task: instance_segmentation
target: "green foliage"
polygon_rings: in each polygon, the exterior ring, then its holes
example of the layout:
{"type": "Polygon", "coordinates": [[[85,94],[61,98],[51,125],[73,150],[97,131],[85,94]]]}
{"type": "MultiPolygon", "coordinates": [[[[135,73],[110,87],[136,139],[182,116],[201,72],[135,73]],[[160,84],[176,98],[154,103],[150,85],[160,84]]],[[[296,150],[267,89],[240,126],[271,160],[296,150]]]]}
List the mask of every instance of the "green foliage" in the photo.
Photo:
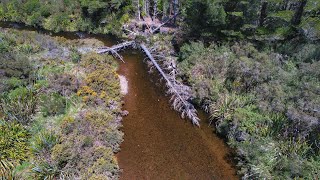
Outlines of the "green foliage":
{"type": "Polygon", "coordinates": [[[24,81],[15,77],[12,77],[12,78],[4,80],[4,85],[6,86],[5,90],[7,91],[12,90],[16,88],[20,87],[26,84],[24,81]]]}
{"type": "Polygon", "coordinates": [[[103,179],[110,178],[119,178],[117,174],[116,176],[114,175],[118,173],[119,168],[116,164],[117,161],[116,160],[112,155],[113,154],[111,149],[103,147],[96,147],[98,148],[94,149],[94,155],[93,155],[96,159],[92,166],[88,168],[87,173],[86,175],[88,179],[94,179],[98,177],[99,177],[103,179]]]}
{"type": "Polygon", "coordinates": [[[66,106],[66,100],[64,97],[57,93],[51,93],[49,94],[45,94],[40,96],[40,102],[39,104],[44,117],[56,115],[62,114],[65,112],[66,106]]]}
{"type": "Polygon", "coordinates": [[[191,33],[193,33],[197,32],[198,34],[207,33],[213,33],[219,31],[224,24],[225,24],[226,14],[222,5],[217,2],[213,0],[204,0],[206,1],[198,0],[194,0],[187,8],[187,24],[191,31],[191,33]]]}
{"type": "Polygon", "coordinates": [[[41,132],[37,135],[32,138],[31,141],[31,150],[34,154],[38,154],[43,153],[50,151],[53,147],[54,145],[58,143],[58,139],[54,133],[55,132],[50,132],[44,131],[46,132],[41,132]]]}
{"type": "MultiPolygon", "coordinates": [[[[77,51],[77,46],[68,46],[71,41],[67,42],[62,38],[59,43],[54,38],[30,32],[1,29],[0,38],[6,43],[0,56],[0,67],[1,79],[0,83],[1,101],[0,118],[5,120],[0,123],[0,168],[1,178],[12,179],[75,179],[81,177],[88,179],[97,177],[105,179],[114,179],[119,177],[120,170],[117,164],[114,153],[120,150],[123,134],[120,130],[119,115],[121,103],[119,79],[117,73],[117,62],[109,56],[103,56],[96,54],[90,54],[82,57],[77,51]],[[70,47],[71,54],[61,61],[59,55],[50,55],[52,50],[68,49],[70,47]],[[92,101],[83,104],[81,100],[87,95],[92,96],[92,101]],[[75,94],[80,91],[81,99],[75,94]]],[[[39,8],[39,0],[29,1],[26,6],[28,13],[32,14],[34,10],[39,8]]],[[[46,18],[52,17],[48,15],[46,18]]]]}
{"type": "Polygon", "coordinates": [[[4,76],[7,77],[14,77],[18,78],[25,79],[29,78],[32,72],[32,68],[26,56],[19,54],[12,54],[10,53],[5,56],[0,56],[0,71],[1,69],[4,73],[4,76]]]}
{"type": "Polygon", "coordinates": [[[286,59],[281,55],[271,52],[260,52],[249,43],[235,43],[231,45],[224,45],[218,46],[213,44],[206,48],[201,42],[193,42],[182,47],[178,67],[180,72],[179,76],[191,85],[197,103],[211,114],[211,123],[215,122],[218,132],[227,137],[230,145],[236,149],[240,160],[238,164],[241,167],[239,171],[245,178],[287,179],[305,177],[315,177],[319,168],[313,160],[319,158],[319,144],[316,140],[319,136],[319,113],[312,112],[320,101],[318,92],[319,84],[318,61],[299,63],[309,56],[314,56],[316,45],[303,46],[305,54],[296,53],[286,59]]]}
{"type": "Polygon", "coordinates": [[[81,55],[74,47],[71,52],[71,55],[70,56],[73,63],[77,63],[80,62],[81,58],[81,55]]]}
{"type": "Polygon", "coordinates": [[[25,87],[18,87],[7,94],[3,94],[1,98],[1,111],[5,113],[6,114],[5,119],[12,122],[15,121],[20,122],[18,123],[26,124],[30,123],[32,119],[32,115],[35,113],[37,97],[36,96],[32,89],[29,89],[25,87]]]}
{"type": "Polygon", "coordinates": [[[17,123],[13,122],[6,122],[2,120],[0,122],[0,155],[1,165],[0,170],[2,171],[5,169],[12,169],[9,167],[11,163],[19,163],[27,159],[29,154],[29,150],[28,141],[30,135],[26,129],[21,125],[17,123]]]}
{"type": "MultiPolygon", "coordinates": [[[[93,103],[95,104],[100,101],[107,103],[105,105],[109,104],[113,104],[120,101],[120,93],[118,90],[120,89],[120,85],[118,80],[118,76],[116,72],[117,70],[117,64],[112,60],[110,56],[102,56],[94,53],[90,53],[83,56],[81,60],[81,66],[86,67],[87,75],[85,81],[87,86],[82,86],[77,93],[78,95],[83,97],[84,102],[89,103],[87,104],[93,103]],[[109,71],[105,71],[105,69],[109,69],[109,71]]],[[[114,108],[111,105],[111,110],[115,112],[120,109],[114,108]]]]}
{"type": "Polygon", "coordinates": [[[59,170],[57,169],[58,168],[47,163],[41,163],[40,165],[39,163],[36,167],[32,168],[32,170],[34,173],[36,178],[39,179],[47,179],[51,180],[55,179],[55,177],[59,174],[59,170]]]}
{"type": "Polygon", "coordinates": [[[35,27],[40,27],[57,32],[64,31],[97,31],[94,29],[99,29],[99,32],[108,33],[112,32],[115,33],[119,33],[120,28],[116,31],[112,29],[103,29],[108,18],[109,20],[108,24],[113,24],[121,27],[121,24],[126,21],[126,17],[120,18],[127,13],[129,5],[129,1],[121,0],[110,0],[106,1],[96,0],[92,1],[88,0],[77,0],[59,1],[59,3],[46,2],[39,0],[21,1],[15,0],[8,2],[2,2],[0,12],[0,19],[3,20],[18,22],[22,22],[35,27]],[[124,19],[119,22],[118,19],[124,19]]]}

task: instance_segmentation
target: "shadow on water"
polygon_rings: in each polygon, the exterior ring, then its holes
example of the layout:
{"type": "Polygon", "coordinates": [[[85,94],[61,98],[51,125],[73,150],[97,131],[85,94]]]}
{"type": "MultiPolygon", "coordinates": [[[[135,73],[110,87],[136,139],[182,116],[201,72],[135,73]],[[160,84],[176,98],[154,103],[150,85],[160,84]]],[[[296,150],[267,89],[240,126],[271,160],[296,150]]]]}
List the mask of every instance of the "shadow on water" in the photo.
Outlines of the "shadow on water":
{"type": "MultiPolygon", "coordinates": [[[[120,166],[123,170],[121,179],[153,179],[208,179],[227,180],[238,179],[232,158],[231,152],[223,140],[213,133],[213,129],[209,127],[207,122],[208,116],[202,112],[199,114],[202,121],[200,128],[194,126],[188,121],[181,119],[179,113],[171,109],[168,98],[159,84],[158,77],[148,74],[146,65],[143,62],[144,57],[142,53],[134,50],[126,50],[122,54],[126,63],[120,63],[119,74],[123,75],[127,78],[129,85],[129,92],[124,98],[125,104],[123,108],[129,111],[129,115],[123,119],[124,141],[121,146],[121,151],[116,155],[120,166]]],[[[111,36],[86,34],[82,32],[72,32],[54,33],[46,30],[25,26],[22,24],[7,22],[0,22],[0,27],[7,28],[14,28],[22,30],[35,31],[53,36],[61,36],[71,40],[82,38],[95,38],[103,42],[108,46],[117,43],[118,39],[111,36]]]]}

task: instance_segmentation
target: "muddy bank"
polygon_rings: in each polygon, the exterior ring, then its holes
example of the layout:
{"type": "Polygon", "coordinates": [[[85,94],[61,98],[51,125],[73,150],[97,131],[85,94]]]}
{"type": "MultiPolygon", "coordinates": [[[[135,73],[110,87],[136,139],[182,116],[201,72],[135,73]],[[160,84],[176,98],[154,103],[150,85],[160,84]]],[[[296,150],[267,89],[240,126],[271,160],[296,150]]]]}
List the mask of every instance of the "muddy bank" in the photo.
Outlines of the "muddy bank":
{"type": "Polygon", "coordinates": [[[142,54],[134,51],[128,51],[123,54],[126,63],[120,65],[119,73],[128,79],[128,93],[124,98],[125,103],[124,109],[129,111],[129,115],[123,119],[123,130],[125,134],[125,140],[121,146],[121,151],[117,155],[120,167],[124,170],[120,179],[238,179],[235,169],[232,166],[229,159],[230,151],[223,141],[213,134],[212,129],[205,123],[206,118],[203,114],[201,115],[202,123],[201,128],[194,127],[189,121],[180,119],[179,113],[172,110],[168,101],[168,97],[165,97],[163,91],[157,85],[157,81],[152,82],[145,65],[142,61],[144,58],[142,54]]]}

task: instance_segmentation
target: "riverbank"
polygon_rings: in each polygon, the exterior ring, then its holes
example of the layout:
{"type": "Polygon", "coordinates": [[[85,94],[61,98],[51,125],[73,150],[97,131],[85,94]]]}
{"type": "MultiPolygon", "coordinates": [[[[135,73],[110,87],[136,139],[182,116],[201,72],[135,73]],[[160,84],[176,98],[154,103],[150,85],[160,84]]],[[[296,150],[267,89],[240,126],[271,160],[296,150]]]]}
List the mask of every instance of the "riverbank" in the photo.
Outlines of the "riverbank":
{"type": "Polygon", "coordinates": [[[2,178],[30,178],[34,179],[73,178],[91,179],[102,178],[118,179],[120,170],[114,154],[120,150],[119,146],[122,141],[123,132],[119,131],[122,117],[120,87],[119,77],[116,73],[118,63],[110,56],[100,55],[93,53],[81,55],[76,49],[84,46],[93,48],[104,44],[96,39],[77,39],[69,40],[63,37],[53,37],[32,31],[6,29],[0,28],[1,41],[0,48],[1,53],[0,62],[1,81],[0,85],[1,97],[0,115],[1,121],[0,148],[2,153],[0,157],[1,163],[0,170],[2,178]],[[16,141],[13,137],[18,137],[20,141],[16,141]]]}

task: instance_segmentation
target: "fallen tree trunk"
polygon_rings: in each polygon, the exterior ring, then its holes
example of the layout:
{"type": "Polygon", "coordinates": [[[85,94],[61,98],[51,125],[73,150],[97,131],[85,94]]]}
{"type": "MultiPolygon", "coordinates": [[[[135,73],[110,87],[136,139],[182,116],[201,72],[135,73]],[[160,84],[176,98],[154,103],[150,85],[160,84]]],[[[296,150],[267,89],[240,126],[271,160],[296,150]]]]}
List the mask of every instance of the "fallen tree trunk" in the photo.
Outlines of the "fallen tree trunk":
{"type": "Polygon", "coordinates": [[[99,54],[105,53],[116,52],[129,47],[132,46],[136,45],[135,44],[135,41],[127,41],[113,46],[111,47],[103,47],[99,48],[96,52],[99,54]]]}
{"type": "Polygon", "coordinates": [[[128,41],[121,43],[122,44],[115,45],[111,47],[102,47],[97,50],[98,55],[99,54],[106,53],[110,53],[114,56],[118,58],[124,63],[126,62],[124,61],[122,56],[120,54],[119,55],[117,51],[119,51],[123,49],[128,48],[130,46],[131,46],[135,45],[135,41],[128,41]]]}
{"type": "Polygon", "coordinates": [[[198,126],[200,126],[199,122],[200,120],[197,115],[197,112],[194,106],[189,102],[187,101],[190,99],[190,95],[188,93],[188,87],[176,82],[175,79],[171,80],[168,76],[162,69],[160,66],[153,57],[148,49],[144,44],[140,44],[140,46],[143,51],[147,56],[165,80],[168,88],[168,93],[172,95],[171,99],[173,106],[174,109],[182,113],[182,118],[186,118],[185,117],[189,118],[192,122],[194,124],[198,126]]]}

